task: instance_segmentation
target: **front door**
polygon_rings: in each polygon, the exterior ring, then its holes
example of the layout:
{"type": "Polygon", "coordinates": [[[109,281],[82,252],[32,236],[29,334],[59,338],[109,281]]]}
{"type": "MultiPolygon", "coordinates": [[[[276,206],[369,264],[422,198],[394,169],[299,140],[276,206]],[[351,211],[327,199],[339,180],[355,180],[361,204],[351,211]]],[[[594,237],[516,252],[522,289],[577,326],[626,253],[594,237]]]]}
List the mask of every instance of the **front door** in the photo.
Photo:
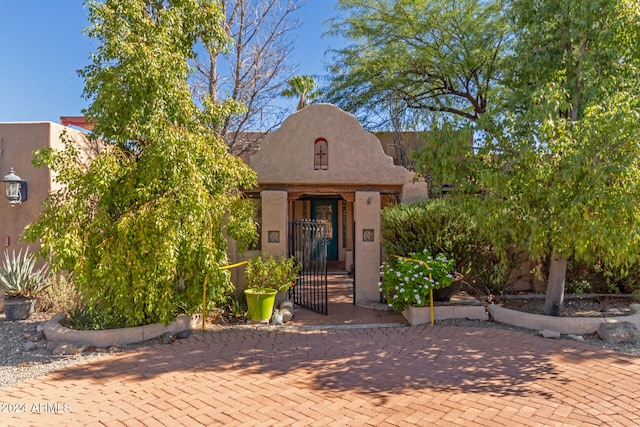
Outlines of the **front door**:
{"type": "Polygon", "coordinates": [[[337,217],[337,200],[312,200],[312,220],[324,221],[327,225],[327,260],[338,260],[337,217]]]}

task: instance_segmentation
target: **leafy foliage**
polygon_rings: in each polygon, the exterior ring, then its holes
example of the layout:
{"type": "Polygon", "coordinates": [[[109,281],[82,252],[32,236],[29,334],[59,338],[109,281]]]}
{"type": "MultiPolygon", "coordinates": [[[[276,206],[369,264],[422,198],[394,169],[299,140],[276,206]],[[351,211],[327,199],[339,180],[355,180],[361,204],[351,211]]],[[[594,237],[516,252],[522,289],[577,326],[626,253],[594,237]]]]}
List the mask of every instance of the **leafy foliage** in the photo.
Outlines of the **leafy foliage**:
{"type": "Polygon", "coordinates": [[[549,259],[546,313],[560,314],[568,258],[593,265],[602,262],[608,271],[629,269],[640,260],[640,215],[636,207],[640,199],[640,136],[638,130],[640,75],[640,19],[637,2],[606,0],[579,2],[525,0],[448,2],[408,0],[343,0],[339,3],[346,16],[335,23],[333,31],[343,31],[351,44],[337,53],[336,77],[332,83],[334,96],[349,99],[340,105],[354,113],[389,99],[431,114],[422,118],[422,125],[435,136],[432,148],[416,156],[416,167],[437,182],[454,185],[459,197],[455,199],[489,238],[496,253],[506,253],[512,246],[536,259],[549,259]]]}
{"type": "Polygon", "coordinates": [[[256,256],[250,259],[246,267],[245,273],[248,288],[266,288],[275,289],[279,291],[287,291],[295,282],[301,269],[301,265],[296,261],[295,257],[256,256]]]}
{"type": "Polygon", "coordinates": [[[300,110],[309,104],[310,101],[320,96],[320,92],[317,91],[317,86],[313,77],[308,75],[299,75],[291,77],[287,82],[288,86],[282,93],[283,96],[291,98],[299,98],[297,106],[297,110],[300,110]]]}
{"type": "Polygon", "coordinates": [[[430,303],[430,290],[447,287],[454,281],[455,260],[440,254],[433,258],[428,251],[419,252],[412,252],[405,258],[392,257],[389,261],[382,264],[381,269],[382,281],[379,286],[384,295],[386,295],[389,306],[395,311],[401,311],[409,305],[423,306],[430,303]]]}
{"type": "Polygon", "coordinates": [[[513,265],[511,257],[506,253],[496,253],[489,239],[474,223],[472,217],[458,206],[453,200],[443,198],[408,204],[402,204],[385,208],[382,212],[382,242],[385,253],[389,256],[408,256],[412,253],[426,250],[430,253],[437,253],[456,260],[455,270],[464,274],[468,283],[477,284],[486,289],[496,290],[505,284],[507,274],[513,265]]]}
{"type": "Polygon", "coordinates": [[[222,44],[228,41],[221,24],[223,17],[215,2],[194,0],[155,2],[139,0],[109,0],[105,2],[89,2],[91,28],[86,32],[101,42],[91,64],[79,73],[85,78],[85,94],[92,102],[85,115],[95,123],[93,138],[104,140],[104,149],[86,166],[80,153],[69,140],[63,151],[40,151],[35,162],[53,169],[63,189],[51,195],[39,220],[27,229],[27,238],[40,238],[43,250],[51,254],[55,269],[72,271],[86,302],[82,317],[93,319],[90,324],[108,326],[133,326],[157,322],[169,323],[180,312],[193,312],[201,305],[204,283],[209,298],[216,298],[226,293],[230,285],[227,274],[217,268],[227,264],[226,237],[234,238],[241,250],[256,238],[251,205],[238,189],[253,187],[256,182],[255,174],[239,159],[231,155],[221,138],[212,130],[237,107],[230,103],[214,104],[206,97],[199,105],[193,102],[187,80],[191,72],[187,61],[194,56],[193,46],[197,39],[222,44]]]}
{"type": "Polygon", "coordinates": [[[495,97],[494,85],[500,74],[499,63],[506,37],[507,24],[500,1],[483,2],[472,0],[449,2],[435,0],[339,0],[342,17],[333,20],[330,32],[341,36],[351,43],[334,52],[335,65],[331,67],[332,77],[327,94],[328,99],[348,111],[367,117],[375,114],[382,116],[399,100],[406,109],[427,113],[445,113],[475,121],[487,110],[489,99],[495,97]]]}

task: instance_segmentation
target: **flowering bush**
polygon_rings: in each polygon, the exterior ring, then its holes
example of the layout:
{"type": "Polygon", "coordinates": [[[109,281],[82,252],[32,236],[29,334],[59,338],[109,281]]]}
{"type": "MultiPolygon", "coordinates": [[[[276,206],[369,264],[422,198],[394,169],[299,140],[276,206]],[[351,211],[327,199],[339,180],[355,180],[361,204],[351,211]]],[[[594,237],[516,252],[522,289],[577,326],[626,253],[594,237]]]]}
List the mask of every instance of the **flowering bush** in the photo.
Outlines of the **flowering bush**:
{"type": "Polygon", "coordinates": [[[456,262],[452,259],[447,259],[444,255],[440,254],[433,258],[429,252],[425,250],[420,253],[411,253],[405,258],[393,258],[389,261],[382,264],[381,269],[381,276],[382,280],[379,284],[381,290],[386,297],[390,307],[395,311],[403,311],[408,305],[423,306],[429,304],[430,290],[447,287],[453,282],[455,274],[454,270],[456,262]]]}

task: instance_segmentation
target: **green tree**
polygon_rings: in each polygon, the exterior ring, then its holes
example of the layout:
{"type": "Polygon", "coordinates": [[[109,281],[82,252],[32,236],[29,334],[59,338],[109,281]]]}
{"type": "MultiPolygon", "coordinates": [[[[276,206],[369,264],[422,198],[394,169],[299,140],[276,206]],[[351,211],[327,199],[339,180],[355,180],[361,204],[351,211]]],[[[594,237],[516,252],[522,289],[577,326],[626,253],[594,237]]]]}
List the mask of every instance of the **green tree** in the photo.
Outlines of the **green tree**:
{"type": "Polygon", "coordinates": [[[90,26],[86,33],[100,42],[90,64],[79,73],[85,80],[85,95],[92,103],[85,113],[95,124],[93,137],[102,141],[104,148],[86,167],[79,151],[69,141],[64,151],[41,151],[36,161],[51,168],[64,188],[50,195],[41,218],[27,229],[27,238],[41,239],[43,251],[50,253],[55,269],[73,271],[85,299],[85,312],[101,319],[102,326],[131,326],[161,321],[168,324],[178,312],[192,312],[201,305],[204,284],[210,299],[226,291],[229,279],[217,267],[227,264],[226,237],[235,238],[243,248],[256,237],[251,208],[238,188],[250,188],[257,182],[254,173],[236,157],[232,156],[221,137],[213,131],[238,106],[232,103],[215,104],[206,96],[198,104],[194,103],[187,81],[192,71],[187,62],[195,57],[194,44],[199,40],[223,46],[229,41],[221,23],[225,20],[214,0],[107,0],[88,2],[90,26]]]}
{"type": "Polygon", "coordinates": [[[487,111],[496,81],[500,76],[499,61],[504,49],[507,25],[500,1],[463,0],[454,2],[438,0],[339,0],[339,7],[343,16],[332,21],[330,34],[340,35],[349,42],[347,46],[334,52],[335,64],[331,67],[332,77],[327,93],[328,100],[346,110],[358,115],[367,123],[372,116],[386,117],[390,108],[397,108],[397,103],[401,101],[405,108],[422,114],[421,119],[429,121],[434,117],[432,113],[445,113],[474,123],[487,111]]]}
{"type": "Polygon", "coordinates": [[[567,258],[594,263],[599,260],[612,268],[624,269],[638,261],[640,216],[636,207],[640,199],[639,138],[637,121],[640,105],[637,98],[640,57],[637,45],[640,20],[637,3],[614,0],[596,0],[584,3],[552,0],[513,0],[510,9],[516,43],[506,67],[509,73],[504,80],[511,94],[505,113],[505,130],[498,137],[502,149],[499,157],[484,174],[481,185],[488,190],[482,204],[487,227],[499,228],[503,243],[510,241],[517,242],[532,254],[549,260],[549,276],[545,314],[559,315],[562,309],[567,258]]]}
{"type": "Polygon", "coordinates": [[[309,104],[310,101],[318,97],[320,94],[317,90],[317,86],[313,77],[308,75],[299,75],[291,78],[287,81],[288,86],[281,94],[286,97],[299,99],[297,107],[297,110],[300,110],[309,104]]]}
{"type": "Polygon", "coordinates": [[[427,114],[421,119],[430,144],[416,159],[437,182],[455,184],[462,202],[506,259],[508,248],[524,249],[534,258],[548,259],[549,281],[545,313],[557,316],[562,308],[567,258],[600,263],[622,271],[638,261],[640,220],[636,207],[640,199],[638,113],[640,17],[636,1],[602,0],[587,2],[564,2],[556,0],[466,1],[452,2],[421,0],[340,0],[345,17],[334,22],[333,32],[341,32],[353,43],[338,53],[330,94],[344,108],[354,113],[367,109],[378,115],[389,99],[427,114]]]}

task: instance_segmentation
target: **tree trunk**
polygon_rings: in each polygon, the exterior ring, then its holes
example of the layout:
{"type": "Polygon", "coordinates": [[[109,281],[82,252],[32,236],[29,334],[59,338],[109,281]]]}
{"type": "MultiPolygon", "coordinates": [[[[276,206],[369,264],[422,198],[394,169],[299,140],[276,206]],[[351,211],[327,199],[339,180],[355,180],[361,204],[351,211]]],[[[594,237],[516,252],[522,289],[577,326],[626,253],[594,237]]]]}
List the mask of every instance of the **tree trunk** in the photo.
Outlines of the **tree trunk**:
{"type": "Polygon", "coordinates": [[[548,286],[546,294],[544,310],[544,315],[560,316],[562,311],[564,295],[564,288],[566,275],[567,261],[565,257],[559,255],[554,252],[552,255],[550,264],[549,273],[548,286]]]}

